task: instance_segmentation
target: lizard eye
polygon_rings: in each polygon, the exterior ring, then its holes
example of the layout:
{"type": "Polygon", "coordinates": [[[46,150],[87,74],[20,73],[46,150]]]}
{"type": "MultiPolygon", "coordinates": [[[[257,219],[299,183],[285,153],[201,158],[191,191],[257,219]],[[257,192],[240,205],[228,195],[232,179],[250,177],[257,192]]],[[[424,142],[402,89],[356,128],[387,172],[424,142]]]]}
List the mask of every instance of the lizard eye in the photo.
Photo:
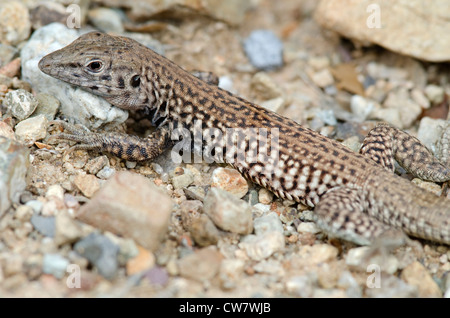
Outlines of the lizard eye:
{"type": "Polygon", "coordinates": [[[86,65],[89,71],[95,72],[96,73],[100,72],[103,68],[103,64],[102,61],[98,60],[94,60],[92,61],[91,61],[86,65]]]}
{"type": "Polygon", "coordinates": [[[140,84],[140,76],[138,75],[136,75],[132,77],[130,83],[132,87],[138,87],[140,84]]]}

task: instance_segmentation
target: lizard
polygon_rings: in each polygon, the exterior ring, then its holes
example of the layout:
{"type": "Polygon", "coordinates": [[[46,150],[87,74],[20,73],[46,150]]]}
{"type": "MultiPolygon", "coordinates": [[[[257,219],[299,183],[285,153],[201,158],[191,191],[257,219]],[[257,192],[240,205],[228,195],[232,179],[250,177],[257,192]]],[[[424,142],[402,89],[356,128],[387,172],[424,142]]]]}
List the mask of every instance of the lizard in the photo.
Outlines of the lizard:
{"type": "Polygon", "coordinates": [[[314,209],[315,222],[327,235],[362,245],[369,245],[381,239],[391,237],[402,242],[408,239],[407,235],[450,245],[450,200],[425,191],[394,173],[394,160],[416,177],[440,183],[450,181],[450,168],[439,162],[417,138],[388,124],[382,123],[372,129],[364,140],[359,153],[354,152],[339,142],[301,125],[293,120],[272,112],[194,76],[172,61],[131,39],[95,31],[83,35],[67,46],[43,57],[38,64],[40,70],[46,74],[104,98],[113,105],[122,109],[143,111],[157,129],[143,139],[133,135],[92,131],[67,123],[63,124],[65,131],[56,137],[77,142],[72,148],[108,152],[120,158],[132,161],[152,160],[173,144],[171,135],[177,128],[183,128],[194,134],[196,121],[200,121],[202,130],[210,128],[222,133],[229,129],[242,129],[250,127],[270,131],[267,141],[278,139],[274,149],[278,155],[277,160],[267,156],[260,160],[250,133],[242,143],[246,151],[256,151],[256,161],[236,160],[236,156],[225,157],[224,161],[234,167],[250,180],[275,193],[278,197],[305,204],[314,209]]]}

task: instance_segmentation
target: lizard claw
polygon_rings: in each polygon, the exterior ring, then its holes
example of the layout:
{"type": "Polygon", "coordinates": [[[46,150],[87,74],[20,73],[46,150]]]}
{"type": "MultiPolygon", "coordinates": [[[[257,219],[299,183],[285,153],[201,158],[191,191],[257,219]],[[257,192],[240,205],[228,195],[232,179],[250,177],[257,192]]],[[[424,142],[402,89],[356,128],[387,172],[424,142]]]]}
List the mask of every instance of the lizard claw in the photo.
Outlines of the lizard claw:
{"type": "Polygon", "coordinates": [[[99,148],[99,144],[101,141],[101,137],[99,134],[92,132],[86,127],[80,124],[73,124],[60,120],[53,120],[48,124],[53,125],[61,126],[67,132],[58,133],[50,136],[49,139],[55,139],[73,141],[79,143],[71,147],[66,151],[65,155],[66,155],[76,150],[88,150],[95,149],[99,148]]]}

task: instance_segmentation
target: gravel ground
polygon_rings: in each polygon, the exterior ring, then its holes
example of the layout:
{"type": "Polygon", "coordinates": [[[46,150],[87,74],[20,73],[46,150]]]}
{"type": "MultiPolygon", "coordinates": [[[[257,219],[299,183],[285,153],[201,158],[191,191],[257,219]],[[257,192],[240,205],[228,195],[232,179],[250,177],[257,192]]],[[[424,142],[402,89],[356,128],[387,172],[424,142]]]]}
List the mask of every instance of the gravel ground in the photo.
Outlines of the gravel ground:
{"type": "MultiPolygon", "coordinates": [[[[416,245],[400,247],[388,253],[329,238],[312,223],[313,211],[302,205],[278,199],[271,193],[247,181],[235,170],[221,164],[193,163],[174,164],[169,150],[154,162],[138,163],[126,162],[109,155],[83,151],[67,152],[73,144],[51,138],[60,128],[48,124],[54,119],[72,118],[92,129],[105,129],[142,135],[149,132],[148,121],[136,114],[126,114],[88,96],[75,96],[59,82],[39,77],[31,60],[43,55],[44,44],[35,44],[41,35],[62,34],[61,25],[46,25],[44,18],[53,12],[53,21],[58,21],[58,11],[65,22],[64,7],[37,6],[32,0],[0,6],[0,19],[15,31],[1,37],[0,61],[0,297],[437,297],[450,296],[450,247],[419,240],[416,245]],[[14,17],[7,21],[1,15],[14,17]]],[[[357,152],[365,135],[381,119],[416,135],[443,161],[450,162],[447,142],[450,135],[448,96],[450,90],[448,65],[424,62],[373,46],[364,48],[320,27],[313,18],[315,1],[276,1],[262,0],[249,9],[245,2],[226,2],[227,9],[213,7],[200,15],[195,10],[184,17],[175,15],[144,23],[124,21],[125,11],[109,8],[109,1],[94,1],[86,12],[88,18],[83,30],[95,28],[134,37],[189,70],[211,71],[220,77],[220,86],[342,142],[357,152]],[[232,14],[246,10],[244,15],[232,14]]],[[[450,197],[445,186],[413,179],[423,190],[450,197]]],[[[53,42],[45,42],[45,49],[54,50],[53,42]]],[[[398,175],[411,179],[402,169],[398,168],[398,175]]],[[[131,17],[144,13],[131,9],[131,17]]]]}

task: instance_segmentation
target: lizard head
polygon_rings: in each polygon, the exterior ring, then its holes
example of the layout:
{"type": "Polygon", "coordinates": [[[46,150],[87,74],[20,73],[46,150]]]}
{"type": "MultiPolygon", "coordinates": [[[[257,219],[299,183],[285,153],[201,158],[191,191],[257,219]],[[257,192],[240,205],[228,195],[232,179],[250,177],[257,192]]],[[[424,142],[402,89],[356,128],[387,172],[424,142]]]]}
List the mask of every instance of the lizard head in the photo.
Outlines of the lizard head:
{"type": "Polygon", "coordinates": [[[151,51],[134,40],[128,38],[108,35],[100,32],[91,32],[83,35],[67,46],[43,57],[38,64],[41,71],[53,77],[79,87],[96,95],[101,96],[117,107],[128,109],[138,109],[149,103],[147,91],[145,92],[146,86],[142,83],[145,79],[142,75],[143,70],[141,58],[143,50],[151,51]]]}

